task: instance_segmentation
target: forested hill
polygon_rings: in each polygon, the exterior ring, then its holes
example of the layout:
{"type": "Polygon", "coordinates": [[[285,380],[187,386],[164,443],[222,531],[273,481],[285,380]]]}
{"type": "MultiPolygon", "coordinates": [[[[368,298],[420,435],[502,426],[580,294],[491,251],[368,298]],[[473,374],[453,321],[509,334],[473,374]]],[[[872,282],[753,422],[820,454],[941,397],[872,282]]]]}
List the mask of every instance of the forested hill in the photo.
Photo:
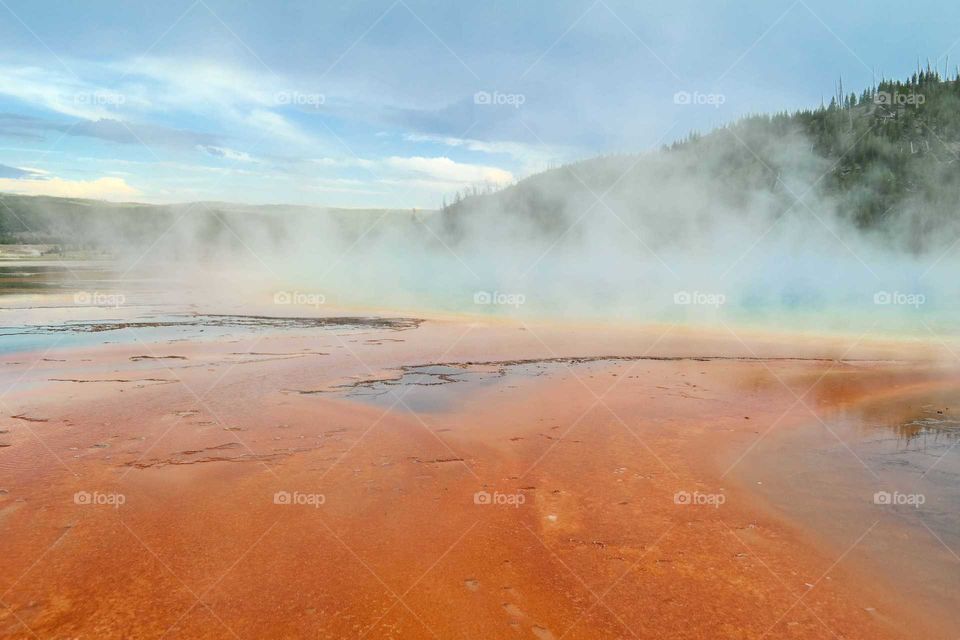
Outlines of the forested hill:
{"type": "MultiPolygon", "coordinates": [[[[795,206],[798,197],[815,207],[831,206],[832,212],[864,230],[902,234],[899,240],[915,250],[922,248],[929,235],[946,224],[955,224],[960,198],[960,76],[946,80],[937,72],[926,68],[904,81],[884,81],[859,93],[839,93],[819,108],[767,115],[753,115],[705,134],[695,134],[653,154],[605,156],[543,172],[495,193],[461,197],[444,209],[445,229],[455,237],[473,217],[500,211],[530,220],[531,227],[542,231],[563,227],[570,208],[586,208],[601,195],[624,218],[671,214],[671,204],[656,196],[659,186],[687,182],[689,190],[705,187],[712,193],[708,202],[693,201],[708,216],[710,204],[732,207],[749,205],[761,194],[783,211],[795,206]]],[[[683,207],[692,204],[683,196],[683,207]]]]}

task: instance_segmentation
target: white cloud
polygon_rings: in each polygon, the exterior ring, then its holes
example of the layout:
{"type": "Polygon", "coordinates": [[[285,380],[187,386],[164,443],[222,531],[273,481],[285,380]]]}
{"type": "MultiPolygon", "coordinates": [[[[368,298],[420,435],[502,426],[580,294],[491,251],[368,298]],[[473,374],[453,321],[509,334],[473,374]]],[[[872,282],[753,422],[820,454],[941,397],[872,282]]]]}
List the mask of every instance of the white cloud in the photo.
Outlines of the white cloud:
{"type": "Polygon", "coordinates": [[[22,166],[23,167],[17,167],[21,170],[40,176],[46,176],[50,175],[50,172],[39,168],[22,166]]]}
{"type": "Polygon", "coordinates": [[[352,118],[375,118],[385,96],[378,96],[375,109],[366,94],[359,96],[329,81],[276,75],[215,60],[180,58],[125,59],[108,62],[68,58],[66,62],[75,73],[0,62],[0,96],[9,96],[33,106],[82,120],[73,124],[56,122],[48,128],[69,135],[118,142],[143,142],[152,148],[171,149],[179,154],[143,164],[123,157],[96,158],[98,180],[71,180],[50,176],[7,174],[0,188],[19,193],[114,199],[140,194],[115,169],[130,168],[152,196],[157,194],[157,180],[188,195],[185,185],[208,179],[210,172],[257,175],[261,191],[276,189],[275,198],[284,199],[290,175],[307,179],[315,189],[381,193],[413,187],[418,200],[426,202],[471,185],[511,183],[519,166],[525,173],[534,153],[523,145],[452,138],[406,139],[406,143],[429,142],[491,156],[476,163],[446,157],[450,150],[409,143],[390,149],[391,157],[364,158],[336,156],[345,143],[323,125],[323,116],[352,109],[352,118]],[[223,159],[187,171],[182,151],[223,159]],[[176,128],[184,123],[215,133],[201,134],[176,128]],[[327,105],[326,94],[337,98],[327,105]]]}
{"type": "Polygon", "coordinates": [[[321,94],[309,91],[302,81],[251,71],[213,61],[149,58],[108,63],[97,63],[71,59],[69,65],[76,75],[29,66],[0,63],[0,94],[61,114],[90,121],[135,119],[160,114],[167,116],[181,112],[212,117],[239,130],[255,129],[254,135],[265,131],[270,137],[302,145],[320,146],[316,139],[279,112],[285,109],[318,108],[324,98],[321,94]],[[107,87],[93,80],[106,74],[116,77],[115,86],[107,87]]]}
{"type": "Polygon", "coordinates": [[[133,62],[127,61],[114,65],[132,78],[147,83],[155,106],[194,113],[208,113],[221,120],[226,118],[243,127],[256,129],[254,137],[261,132],[266,132],[277,138],[298,144],[319,146],[313,137],[278,111],[285,109],[318,108],[326,98],[312,88],[309,83],[268,73],[255,72],[215,61],[149,58],[133,62]]]}
{"type": "Polygon", "coordinates": [[[120,101],[116,94],[111,94],[105,90],[77,79],[69,78],[58,73],[35,67],[24,67],[2,66],[0,70],[0,93],[33,105],[38,105],[55,112],[70,116],[93,120],[110,117],[109,107],[120,101]]]}
{"type": "Polygon", "coordinates": [[[440,193],[451,191],[464,186],[489,183],[501,185],[514,181],[514,175],[508,170],[493,166],[458,162],[444,156],[435,157],[413,156],[392,156],[374,160],[354,157],[340,158],[318,158],[308,161],[312,164],[331,169],[342,169],[361,168],[368,171],[373,181],[388,184],[415,183],[440,193]]]}
{"type": "Polygon", "coordinates": [[[376,163],[373,161],[356,157],[344,158],[333,158],[326,157],[322,158],[310,159],[308,162],[326,167],[341,167],[345,168],[358,167],[368,169],[374,168],[376,163]]]}
{"type": "Polygon", "coordinates": [[[486,141],[474,139],[413,133],[404,135],[403,139],[410,142],[424,142],[442,145],[455,148],[463,148],[471,151],[494,155],[500,154],[510,156],[520,163],[522,175],[528,175],[545,170],[549,166],[562,164],[576,158],[579,154],[572,148],[556,146],[532,145],[518,142],[504,141],[486,141]]]}
{"type": "Polygon", "coordinates": [[[420,176],[433,182],[455,185],[466,185],[483,183],[504,184],[514,181],[514,177],[512,173],[506,170],[491,166],[460,163],[446,157],[424,157],[420,156],[406,157],[395,156],[385,159],[384,164],[388,167],[400,172],[420,176]]]}
{"type": "Polygon", "coordinates": [[[311,137],[280,114],[264,109],[254,109],[245,117],[245,123],[257,130],[255,136],[261,131],[265,131],[277,137],[299,144],[310,142],[311,137]]]}
{"type": "Polygon", "coordinates": [[[315,180],[316,184],[307,183],[300,186],[304,189],[310,191],[317,191],[325,193],[338,193],[349,194],[372,195],[370,194],[382,195],[391,193],[390,189],[376,188],[376,185],[368,181],[355,180],[342,178],[322,179],[315,180]]]}
{"type": "Polygon", "coordinates": [[[143,59],[127,60],[112,65],[117,71],[132,79],[147,79],[151,86],[151,92],[156,101],[167,107],[182,108],[193,110],[200,106],[213,107],[220,109],[239,104],[267,106],[275,104],[274,95],[277,89],[270,86],[276,82],[261,74],[247,71],[237,67],[211,61],[148,57],[143,59]]]}
{"type": "Polygon", "coordinates": [[[123,178],[115,177],[104,177],[89,181],[77,180],[68,180],[55,177],[47,179],[0,179],[0,191],[31,195],[41,195],[67,197],[112,200],[124,199],[138,195],[139,191],[128,184],[123,178]]]}
{"type": "Polygon", "coordinates": [[[197,145],[197,149],[211,156],[237,162],[258,162],[250,154],[232,149],[213,145],[197,145]]]}

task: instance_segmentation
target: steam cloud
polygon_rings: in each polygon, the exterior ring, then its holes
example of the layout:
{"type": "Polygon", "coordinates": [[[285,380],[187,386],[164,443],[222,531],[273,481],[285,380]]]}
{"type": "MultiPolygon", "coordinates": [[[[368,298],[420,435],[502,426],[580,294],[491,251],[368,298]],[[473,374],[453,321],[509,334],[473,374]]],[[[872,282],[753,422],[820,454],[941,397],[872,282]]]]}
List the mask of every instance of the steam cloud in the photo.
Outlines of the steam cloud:
{"type": "MultiPolygon", "coordinates": [[[[124,251],[120,263],[138,270],[162,269],[197,287],[208,281],[223,294],[225,280],[232,296],[264,296],[279,289],[320,293],[328,305],[617,320],[630,322],[751,323],[795,329],[864,331],[870,329],[926,334],[950,332],[957,299],[954,205],[905,200],[879,227],[864,230],[849,215],[859,191],[830,195],[820,184],[834,162],[813,152],[811,142],[800,133],[774,138],[734,127],[713,134],[707,142],[636,156],[603,157],[546,172],[492,195],[468,198],[440,212],[322,210],[299,207],[245,207],[203,204],[167,208],[159,221],[144,213],[135,229],[87,224],[87,232],[124,251]],[[755,161],[733,163],[733,154],[754,156],[755,161]]],[[[878,188],[866,181],[859,189],[878,188]]]]}

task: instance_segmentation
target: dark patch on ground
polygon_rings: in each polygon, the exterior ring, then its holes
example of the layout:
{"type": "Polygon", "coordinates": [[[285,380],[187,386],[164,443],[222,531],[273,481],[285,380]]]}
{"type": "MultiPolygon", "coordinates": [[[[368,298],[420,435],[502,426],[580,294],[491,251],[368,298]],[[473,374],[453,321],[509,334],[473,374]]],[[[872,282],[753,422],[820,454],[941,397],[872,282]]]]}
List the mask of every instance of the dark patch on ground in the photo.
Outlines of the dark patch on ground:
{"type": "Polygon", "coordinates": [[[277,329],[346,328],[358,328],[392,330],[397,331],[417,328],[424,320],[413,318],[395,318],[354,316],[332,317],[286,317],[243,315],[196,314],[182,317],[184,319],[148,321],[124,321],[68,322],[60,324],[7,327],[8,331],[0,333],[5,336],[17,335],[63,333],[96,333],[132,329],[140,329],[170,327],[223,327],[277,329]]]}

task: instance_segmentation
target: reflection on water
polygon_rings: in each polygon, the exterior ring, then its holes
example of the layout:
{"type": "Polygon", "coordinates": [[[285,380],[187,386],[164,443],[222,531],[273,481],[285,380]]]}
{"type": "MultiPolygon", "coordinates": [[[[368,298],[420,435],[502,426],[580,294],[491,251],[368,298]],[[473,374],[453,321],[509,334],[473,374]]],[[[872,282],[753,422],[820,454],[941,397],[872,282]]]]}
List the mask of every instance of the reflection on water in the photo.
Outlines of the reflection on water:
{"type": "Polygon", "coordinates": [[[953,392],[947,391],[869,403],[858,411],[844,413],[829,421],[845,444],[875,476],[875,483],[878,487],[925,495],[925,504],[919,509],[899,509],[896,514],[905,519],[923,523],[943,539],[960,546],[960,446],[960,413],[949,407],[960,407],[960,400],[953,392]]]}
{"type": "Polygon", "coordinates": [[[858,562],[930,607],[938,619],[948,620],[960,630],[960,573],[956,557],[960,554],[960,415],[960,391],[945,386],[952,378],[950,373],[937,384],[923,384],[923,391],[861,402],[841,403],[841,407],[795,428],[776,431],[753,450],[736,471],[781,512],[829,544],[837,556],[848,550],[844,563],[858,562]]]}
{"type": "MultiPolygon", "coordinates": [[[[950,409],[951,394],[936,394],[905,400],[875,403],[854,414],[844,416],[836,422],[848,434],[851,448],[872,461],[880,469],[896,469],[913,474],[920,473],[922,478],[949,475],[957,481],[957,491],[960,492],[960,450],[955,446],[960,440],[960,415],[950,409]]],[[[952,406],[960,406],[955,397],[952,406]]]]}
{"type": "Polygon", "coordinates": [[[105,261],[55,260],[0,260],[0,296],[14,294],[51,292],[76,290],[103,289],[111,288],[115,283],[115,277],[111,272],[109,263],[105,261]]]}
{"type": "Polygon", "coordinates": [[[395,405],[419,413],[447,412],[459,409],[464,402],[481,391],[500,385],[501,390],[510,389],[512,380],[541,376],[552,371],[561,371],[565,365],[561,363],[500,363],[478,364],[456,363],[416,365],[401,367],[394,376],[361,380],[340,384],[320,392],[333,392],[345,397],[388,408],[395,405]]]}
{"type": "Polygon", "coordinates": [[[931,417],[925,417],[903,423],[893,425],[892,429],[904,451],[917,451],[926,452],[952,446],[960,437],[960,421],[956,420],[931,417]]]}
{"type": "Polygon", "coordinates": [[[483,387],[489,386],[504,375],[504,371],[445,365],[412,366],[400,371],[398,377],[366,381],[344,387],[345,396],[380,406],[390,407],[395,404],[418,413],[439,412],[450,408],[463,398],[483,387]]]}

